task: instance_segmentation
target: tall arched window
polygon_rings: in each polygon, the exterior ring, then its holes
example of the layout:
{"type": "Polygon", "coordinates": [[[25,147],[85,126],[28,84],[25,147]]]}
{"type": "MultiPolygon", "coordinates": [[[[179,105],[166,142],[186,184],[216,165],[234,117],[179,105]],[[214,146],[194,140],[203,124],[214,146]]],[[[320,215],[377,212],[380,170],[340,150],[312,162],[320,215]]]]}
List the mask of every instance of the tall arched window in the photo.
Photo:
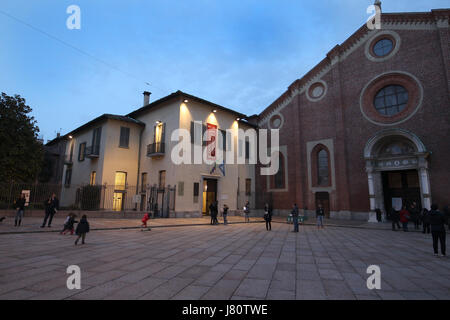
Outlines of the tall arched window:
{"type": "Polygon", "coordinates": [[[317,181],[319,186],[328,186],[329,184],[329,161],[328,152],[324,149],[323,149],[318,152],[317,157],[317,181]]]}
{"type": "Polygon", "coordinates": [[[274,179],[274,189],[285,189],[285,170],[284,157],[280,152],[279,154],[279,169],[277,173],[275,174],[274,179]]]}

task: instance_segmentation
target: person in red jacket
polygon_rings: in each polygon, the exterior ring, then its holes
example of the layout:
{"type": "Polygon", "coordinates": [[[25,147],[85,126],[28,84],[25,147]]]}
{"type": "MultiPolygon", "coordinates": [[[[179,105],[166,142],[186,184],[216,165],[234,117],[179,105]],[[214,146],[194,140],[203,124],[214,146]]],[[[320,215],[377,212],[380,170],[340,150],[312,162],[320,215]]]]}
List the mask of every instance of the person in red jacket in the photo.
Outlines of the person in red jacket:
{"type": "MultiPolygon", "coordinates": [[[[149,219],[149,215],[147,212],[142,219],[142,221],[141,219],[142,223],[141,227],[144,228],[144,227],[147,228],[147,222],[150,218],[149,219]]],[[[148,230],[151,230],[149,227],[148,230]]]]}
{"type": "Polygon", "coordinates": [[[408,210],[407,211],[406,206],[403,206],[402,209],[399,214],[400,214],[400,222],[402,223],[403,229],[404,232],[408,232],[408,222],[410,218],[410,214],[408,210]]]}

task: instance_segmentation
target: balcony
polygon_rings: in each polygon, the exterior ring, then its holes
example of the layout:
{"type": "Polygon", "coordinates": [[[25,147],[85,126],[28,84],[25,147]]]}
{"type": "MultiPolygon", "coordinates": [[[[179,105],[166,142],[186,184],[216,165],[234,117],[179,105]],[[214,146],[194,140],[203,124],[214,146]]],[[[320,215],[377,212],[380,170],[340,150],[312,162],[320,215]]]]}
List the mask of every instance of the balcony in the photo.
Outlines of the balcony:
{"type": "Polygon", "coordinates": [[[98,158],[99,156],[100,146],[98,145],[96,146],[92,146],[86,147],[85,152],[86,157],[93,159],[94,158],[98,158]]]}
{"type": "Polygon", "coordinates": [[[165,152],[165,143],[152,143],[154,144],[149,144],[147,147],[147,156],[150,157],[157,157],[164,156],[165,152]]]}

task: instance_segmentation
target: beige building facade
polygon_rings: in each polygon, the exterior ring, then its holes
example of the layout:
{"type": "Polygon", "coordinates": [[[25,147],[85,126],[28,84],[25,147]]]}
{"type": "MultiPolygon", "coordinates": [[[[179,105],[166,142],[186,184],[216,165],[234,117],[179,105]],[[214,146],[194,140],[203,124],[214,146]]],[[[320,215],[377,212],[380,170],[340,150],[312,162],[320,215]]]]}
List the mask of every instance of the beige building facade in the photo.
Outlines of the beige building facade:
{"type": "Polygon", "coordinates": [[[149,103],[149,93],[144,92],[144,106],[128,115],[122,116],[105,114],[67,134],[66,160],[63,178],[64,187],[61,196],[61,205],[65,207],[75,207],[83,209],[118,211],[151,211],[156,215],[168,217],[197,217],[209,213],[209,205],[216,200],[221,209],[225,203],[232,213],[243,208],[246,201],[254,204],[255,176],[255,165],[249,164],[245,152],[246,143],[244,134],[245,130],[256,130],[255,126],[244,120],[245,115],[185,93],[178,91],[155,102],[149,103]],[[224,156],[223,162],[217,154],[222,149],[232,154],[232,158],[224,156]],[[173,159],[181,155],[186,160],[182,163],[177,163],[173,159]],[[238,155],[244,161],[238,164],[238,155]],[[180,152],[180,145],[187,147],[180,152]],[[187,143],[183,144],[184,139],[191,139],[187,143]],[[209,131],[213,137],[208,137],[209,131]]]}

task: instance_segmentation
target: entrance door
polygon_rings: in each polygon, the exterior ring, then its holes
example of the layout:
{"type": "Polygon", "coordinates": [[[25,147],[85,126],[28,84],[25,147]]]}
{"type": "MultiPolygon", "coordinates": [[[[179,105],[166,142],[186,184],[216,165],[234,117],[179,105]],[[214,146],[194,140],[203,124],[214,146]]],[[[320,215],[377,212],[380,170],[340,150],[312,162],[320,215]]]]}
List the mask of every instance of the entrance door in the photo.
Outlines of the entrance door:
{"type": "Polygon", "coordinates": [[[217,180],[215,179],[204,179],[203,182],[203,206],[202,211],[203,215],[209,215],[209,208],[210,204],[216,201],[217,201],[217,180]]]}
{"type": "Polygon", "coordinates": [[[116,211],[122,211],[123,209],[123,205],[124,193],[122,192],[114,192],[113,197],[113,210],[116,211]]]}
{"type": "Polygon", "coordinates": [[[395,201],[401,199],[402,205],[410,206],[412,202],[416,202],[420,207],[421,203],[421,197],[419,179],[417,170],[406,170],[402,171],[396,171],[382,172],[382,176],[384,199],[386,212],[390,212],[393,203],[392,198],[395,201]]]}
{"type": "Polygon", "coordinates": [[[316,210],[318,207],[321,203],[325,213],[325,218],[330,218],[330,206],[329,193],[327,192],[317,192],[315,195],[316,199],[315,200],[316,206],[316,210]]]}

